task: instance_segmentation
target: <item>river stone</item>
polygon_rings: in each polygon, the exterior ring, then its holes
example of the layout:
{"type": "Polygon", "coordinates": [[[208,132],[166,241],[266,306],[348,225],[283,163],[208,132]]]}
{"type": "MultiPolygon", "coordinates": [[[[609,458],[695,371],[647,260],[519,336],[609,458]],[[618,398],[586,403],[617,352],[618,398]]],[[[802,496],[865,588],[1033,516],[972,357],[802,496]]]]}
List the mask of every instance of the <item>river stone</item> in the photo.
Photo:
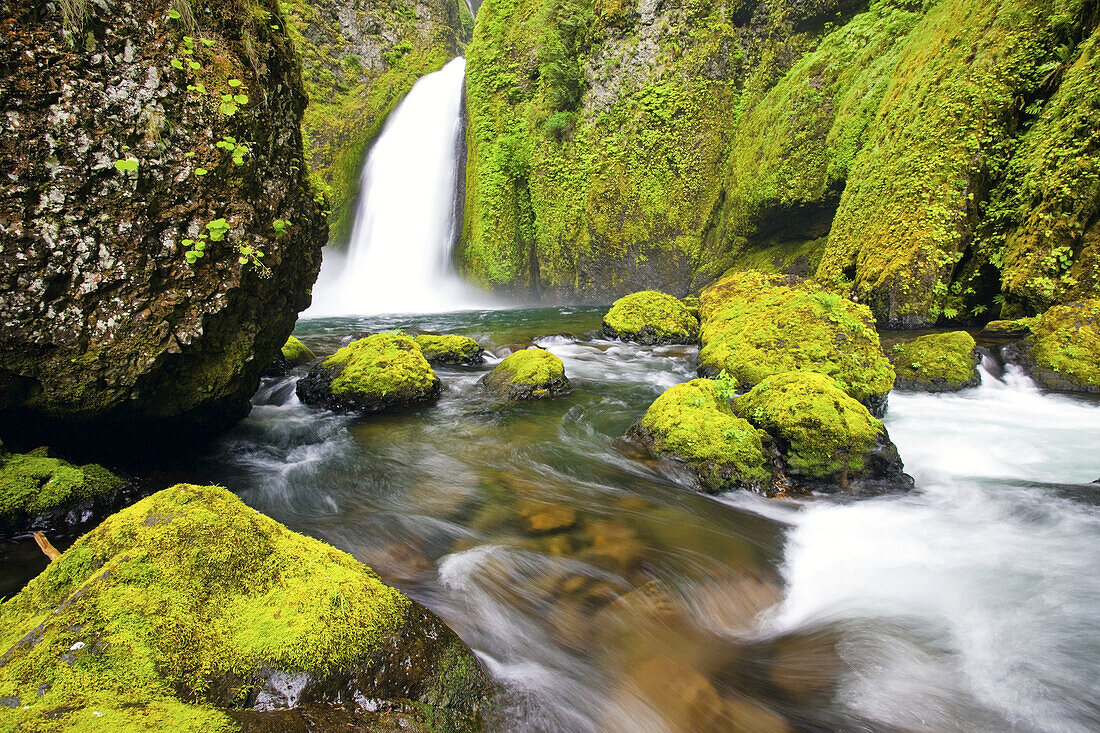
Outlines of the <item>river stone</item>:
{"type": "Polygon", "coordinates": [[[977,346],[972,336],[963,330],[944,333],[929,334],[894,345],[887,354],[896,372],[895,389],[934,392],[952,392],[980,385],[980,378],[977,368],[979,361],[977,346]]]}
{"type": "Polygon", "coordinates": [[[439,397],[442,385],[416,343],[409,337],[397,334],[383,333],[357,340],[339,350],[297,383],[297,394],[302,402],[326,407],[338,411],[382,412],[394,410],[433,401],[439,397]]]}
{"type": "Polygon", "coordinates": [[[523,527],[528,532],[534,534],[540,534],[560,532],[573,528],[577,522],[577,513],[575,509],[563,504],[553,504],[524,500],[517,503],[515,509],[523,527]]]}
{"type": "MultiPolygon", "coordinates": [[[[238,729],[228,712],[277,705],[320,705],[352,712],[370,721],[374,711],[426,714],[448,729],[478,730],[492,688],[476,658],[435,615],[390,586],[350,556],[316,540],[292,532],[251,509],[224,488],[181,485],[159,492],[112,516],[73,545],[0,610],[0,696],[18,698],[20,706],[7,720],[17,729],[38,727],[46,714],[60,730],[86,723],[97,712],[105,729],[137,729],[226,731],[238,729]]],[[[264,712],[240,714],[252,721],[263,720],[264,712]]]]}
{"type": "Polygon", "coordinates": [[[530,400],[545,399],[569,393],[571,387],[565,373],[564,363],[557,356],[541,348],[535,347],[515,352],[500,362],[494,369],[480,380],[480,384],[492,395],[502,399],[517,400],[530,400]]]}
{"type": "Polygon", "coordinates": [[[603,319],[603,332],[606,337],[638,342],[644,344],[689,344],[698,342],[699,324],[698,318],[680,299],[656,290],[635,292],[618,299],[603,319]]]}
{"type": "Polygon", "coordinates": [[[455,335],[421,334],[415,337],[415,341],[422,351],[424,356],[430,364],[463,365],[481,364],[484,360],[484,351],[474,339],[468,337],[455,335]]]}
{"type": "Polygon", "coordinates": [[[315,359],[316,355],[298,339],[291,335],[264,374],[268,376],[282,376],[292,369],[309,363],[315,359]]]}
{"type": "Polygon", "coordinates": [[[298,312],[307,307],[328,232],[319,197],[306,180],[300,129],[305,101],[295,49],[282,23],[255,20],[282,17],[278,2],[261,0],[247,6],[200,0],[187,5],[197,27],[192,56],[180,54],[190,30],[184,20],[169,19],[169,0],[119,5],[103,3],[51,3],[14,0],[5,4],[4,40],[0,47],[5,92],[0,99],[6,133],[0,138],[0,314],[0,433],[61,448],[129,458],[149,445],[176,453],[206,441],[247,414],[261,376],[291,332],[298,312]],[[248,145],[239,166],[219,143],[229,137],[248,145]],[[232,116],[220,110],[216,94],[239,94],[232,116]],[[187,241],[204,243],[204,257],[189,263],[187,241]],[[66,23],[62,12],[71,5],[80,14],[66,23]],[[279,237],[272,222],[292,222],[279,237]],[[241,248],[252,248],[241,264],[241,248]]]}

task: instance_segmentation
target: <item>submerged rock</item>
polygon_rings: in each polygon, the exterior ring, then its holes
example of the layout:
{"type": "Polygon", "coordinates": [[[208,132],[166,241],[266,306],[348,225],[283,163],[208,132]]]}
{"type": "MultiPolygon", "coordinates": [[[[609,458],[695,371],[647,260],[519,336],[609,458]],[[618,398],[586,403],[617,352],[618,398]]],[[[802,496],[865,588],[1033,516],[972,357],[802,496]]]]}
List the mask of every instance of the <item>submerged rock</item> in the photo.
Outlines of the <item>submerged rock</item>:
{"type": "Polygon", "coordinates": [[[300,125],[305,102],[296,56],[275,1],[262,0],[246,6],[196,0],[183,18],[171,18],[169,0],[135,4],[125,11],[100,3],[43,4],[19,0],[5,5],[0,60],[6,78],[0,106],[7,128],[0,142],[0,175],[5,183],[0,215],[0,432],[73,450],[133,456],[135,445],[161,447],[174,453],[197,445],[246,415],[261,376],[291,332],[297,313],[308,306],[328,229],[317,194],[305,180],[300,125]]]}
{"type": "Polygon", "coordinates": [[[0,536],[6,526],[19,528],[27,525],[37,529],[53,528],[64,519],[71,509],[79,506],[81,515],[95,506],[109,503],[114,494],[124,487],[128,482],[97,464],[77,465],[52,457],[44,447],[25,454],[6,453],[0,447],[0,536]]]}
{"type": "Polygon", "coordinates": [[[546,399],[568,393],[571,388],[565,373],[564,363],[558,357],[546,350],[536,347],[518,351],[507,357],[479,381],[486,390],[495,396],[506,399],[519,400],[546,399]]]}
{"type": "Polygon", "coordinates": [[[1043,386],[1054,389],[1093,393],[1100,392],[1100,297],[1051,308],[1040,316],[1031,328],[1031,335],[1018,344],[1008,347],[1006,356],[1021,363],[1033,379],[1043,386]]]}
{"type": "Polygon", "coordinates": [[[716,394],[714,380],[697,379],[666,390],[647,410],[645,416],[628,430],[628,436],[637,440],[655,452],[682,460],[696,472],[702,489],[713,493],[736,488],[765,489],[772,481],[771,471],[764,445],[767,435],[733,412],[729,402],[716,394]]]}
{"type": "Polygon", "coordinates": [[[481,364],[484,360],[484,351],[474,339],[464,336],[454,335],[420,334],[415,337],[416,344],[420,347],[424,356],[430,364],[466,365],[481,364]]]}
{"type": "Polygon", "coordinates": [[[293,368],[307,364],[315,359],[316,355],[298,339],[291,335],[265,373],[268,376],[280,376],[284,375],[293,368]]]}
{"type": "Polygon", "coordinates": [[[37,728],[48,717],[58,729],[94,723],[110,730],[139,729],[225,731],[257,727],[274,707],[320,706],[350,712],[367,721],[406,711],[450,730],[477,729],[492,688],[474,656],[436,616],[391,587],[345,553],[294,532],[252,510],[223,488],[179,485],[156,494],[112,516],[74,544],[17,595],[0,606],[0,695],[19,701],[7,720],[17,728],[37,728]]]}
{"type": "Polygon", "coordinates": [[[603,334],[608,337],[648,344],[686,344],[698,342],[699,319],[679,298],[654,290],[647,290],[631,294],[618,299],[603,319],[603,334]]]}
{"type": "Polygon", "coordinates": [[[300,400],[307,404],[322,405],[332,410],[376,412],[398,409],[438,399],[442,385],[416,343],[407,336],[384,333],[360,339],[340,349],[298,382],[296,389],[300,400]]]}
{"type": "Polygon", "coordinates": [[[777,481],[775,491],[803,491],[812,490],[858,492],[875,492],[894,489],[911,489],[914,481],[904,473],[902,461],[883,424],[871,415],[867,408],[838,388],[832,378],[812,372],[790,372],[766,378],[748,392],[734,400],[734,412],[769,434],[776,453],[777,476],[784,476],[787,482],[777,481]]]}
{"type": "Polygon", "coordinates": [[[896,373],[895,388],[905,390],[936,392],[951,392],[978,385],[981,381],[977,369],[979,361],[976,344],[972,336],[963,330],[945,333],[928,334],[906,342],[895,344],[887,353],[896,373]]]}
{"type": "Polygon", "coordinates": [[[702,292],[700,303],[702,321],[699,372],[701,376],[715,376],[724,371],[744,388],[750,388],[769,376],[789,371],[810,371],[826,374],[854,398],[868,406],[874,414],[881,416],[885,412],[886,397],[893,385],[895,374],[880,345],[874,318],[869,310],[810,281],[749,271],[728,274],[717,283],[702,292]]]}

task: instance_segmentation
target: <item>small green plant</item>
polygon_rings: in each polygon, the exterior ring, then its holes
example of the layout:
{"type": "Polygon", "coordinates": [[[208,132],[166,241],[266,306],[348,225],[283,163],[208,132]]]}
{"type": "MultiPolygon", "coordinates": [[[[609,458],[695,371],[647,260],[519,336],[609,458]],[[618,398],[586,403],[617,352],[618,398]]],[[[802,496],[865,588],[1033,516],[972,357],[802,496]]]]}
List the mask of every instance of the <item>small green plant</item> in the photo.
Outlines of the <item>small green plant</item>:
{"type": "Polygon", "coordinates": [[[216,143],[216,147],[232,154],[232,160],[235,165],[240,166],[244,164],[244,156],[250,152],[250,145],[243,141],[239,141],[235,138],[230,136],[225,136],[222,140],[216,143]]]}
{"type": "Polygon", "coordinates": [[[738,385],[737,381],[724,369],[719,373],[714,386],[715,394],[719,400],[728,402],[736,397],[738,385]]]}
{"type": "Polygon", "coordinates": [[[119,159],[114,162],[114,166],[119,172],[126,173],[137,172],[139,165],[139,160],[132,158],[125,159],[119,159]]]}
{"type": "Polygon", "coordinates": [[[292,226],[289,221],[281,219],[277,219],[273,221],[272,225],[275,232],[276,238],[281,238],[287,234],[287,227],[292,226]]]}
{"type": "Polygon", "coordinates": [[[211,241],[221,241],[229,231],[230,227],[225,218],[219,218],[207,223],[205,227],[211,241]]]}
{"type": "Polygon", "coordinates": [[[238,262],[243,266],[251,264],[257,269],[261,277],[266,278],[271,277],[271,270],[265,265],[261,261],[264,256],[264,252],[259,248],[243,244],[238,247],[239,253],[238,262]]]}
{"type": "Polygon", "coordinates": [[[203,257],[207,238],[206,234],[202,234],[196,239],[183,239],[182,243],[185,248],[185,258],[188,264],[195,264],[197,260],[203,257]]]}

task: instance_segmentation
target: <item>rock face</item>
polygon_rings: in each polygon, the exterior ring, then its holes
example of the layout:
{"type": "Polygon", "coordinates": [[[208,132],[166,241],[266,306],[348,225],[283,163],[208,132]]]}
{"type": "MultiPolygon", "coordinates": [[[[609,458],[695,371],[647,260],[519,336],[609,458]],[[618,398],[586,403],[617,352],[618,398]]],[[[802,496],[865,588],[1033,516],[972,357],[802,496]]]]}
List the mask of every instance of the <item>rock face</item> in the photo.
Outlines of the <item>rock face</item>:
{"type": "Polygon", "coordinates": [[[657,291],[641,291],[617,299],[603,321],[604,336],[647,344],[689,344],[698,342],[699,320],[679,298],[657,291]]]}
{"type": "Polygon", "coordinates": [[[481,364],[484,360],[484,351],[474,339],[465,336],[451,335],[421,334],[415,337],[416,344],[420,347],[425,358],[431,364],[468,365],[481,364]]]}
{"type": "Polygon", "coordinates": [[[887,353],[896,373],[895,389],[935,392],[950,392],[976,386],[981,382],[977,367],[979,360],[976,344],[972,336],[964,330],[946,333],[930,334],[905,342],[894,345],[887,353]]]}
{"type": "Polygon", "coordinates": [[[602,4],[591,0],[487,0],[481,9],[468,56],[467,194],[461,251],[466,272],[496,289],[600,301],[648,286],[680,295],[707,284],[731,267],[772,269],[844,284],[891,329],[998,314],[1005,295],[1004,318],[1040,312],[1050,304],[1093,296],[1100,274],[1100,86],[1100,35],[1092,2],[1070,0],[1053,13],[1026,0],[937,0],[925,3],[774,0],[700,6],[682,1],[602,4]]]}
{"type": "Polygon", "coordinates": [[[533,400],[550,398],[568,393],[571,389],[562,360],[545,349],[535,347],[515,352],[506,358],[479,381],[490,394],[503,399],[518,400],[533,400]]]}
{"type": "Polygon", "coordinates": [[[1100,298],[1050,308],[1033,323],[1030,336],[1020,343],[1007,349],[1006,357],[1021,363],[1033,378],[1042,385],[1054,389],[1094,393],[1100,392],[1100,298]]]}
{"type": "Polygon", "coordinates": [[[317,186],[328,193],[332,209],[332,235],[335,242],[343,244],[350,235],[354,200],[358,193],[358,180],[366,149],[381,131],[385,119],[420,76],[437,70],[460,53],[472,30],[473,22],[464,0],[398,0],[386,3],[349,0],[291,0],[283,4],[288,29],[302,60],[304,79],[310,102],[302,123],[308,165],[317,186]]]}
{"type": "Polygon", "coordinates": [[[811,282],[753,272],[731,273],[702,293],[700,309],[702,319],[699,373],[703,376],[715,376],[724,371],[743,388],[750,388],[769,376],[795,370],[820,372],[831,377],[854,398],[868,406],[875,415],[884,413],[886,397],[893,385],[894,371],[881,349],[874,318],[868,309],[811,282]]]}
{"type": "Polygon", "coordinates": [[[83,16],[62,17],[69,4],[12,0],[2,5],[4,82],[0,98],[7,131],[0,144],[0,431],[19,442],[47,437],[52,445],[68,439],[86,449],[100,435],[117,451],[154,438],[184,448],[245,416],[260,376],[289,335],[298,312],[308,306],[328,226],[305,178],[299,129],[304,103],[297,64],[275,3],[265,1],[246,8],[201,0],[175,19],[166,0],[145,3],[121,13],[93,3],[73,3],[83,16]]]}
{"type": "Polygon", "coordinates": [[[58,729],[96,724],[112,730],[139,729],[225,731],[240,729],[234,717],[256,724],[273,708],[328,706],[358,713],[367,723],[402,710],[437,720],[450,730],[478,729],[491,689],[475,657],[441,621],[346,554],[294,532],[252,510],[223,488],[177,485],[115,514],[74,544],[16,596],[0,606],[0,697],[19,701],[8,715],[18,729],[34,729],[49,718],[58,729]]]}
{"type": "Polygon", "coordinates": [[[391,334],[376,334],[353,342],[339,350],[297,383],[297,393],[302,402],[321,405],[339,411],[377,412],[397,409],[436,400],[443,386],[414,340],[406,336],[391,334]]]}

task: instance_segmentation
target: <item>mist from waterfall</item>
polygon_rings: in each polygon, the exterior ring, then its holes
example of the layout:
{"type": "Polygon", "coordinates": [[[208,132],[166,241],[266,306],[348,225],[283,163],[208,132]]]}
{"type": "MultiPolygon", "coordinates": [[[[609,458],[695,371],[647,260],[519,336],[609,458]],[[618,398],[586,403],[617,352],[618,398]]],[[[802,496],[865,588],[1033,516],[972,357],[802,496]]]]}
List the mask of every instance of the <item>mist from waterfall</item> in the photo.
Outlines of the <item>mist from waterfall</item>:
{"type": "Polygon", "coordinates": [[[304,317],[436,312],[468,309],[490,305],[490,298],[462,282],[452,264],[452,246],[456,236],[457,183],[465,60],[457,57],[439,71],[422,77],[392,113],[367,158],[362,177],[362,189],[350,242],[345,253],[326,247],[321,273],[313,292],[313,304],[304,317]]]}

